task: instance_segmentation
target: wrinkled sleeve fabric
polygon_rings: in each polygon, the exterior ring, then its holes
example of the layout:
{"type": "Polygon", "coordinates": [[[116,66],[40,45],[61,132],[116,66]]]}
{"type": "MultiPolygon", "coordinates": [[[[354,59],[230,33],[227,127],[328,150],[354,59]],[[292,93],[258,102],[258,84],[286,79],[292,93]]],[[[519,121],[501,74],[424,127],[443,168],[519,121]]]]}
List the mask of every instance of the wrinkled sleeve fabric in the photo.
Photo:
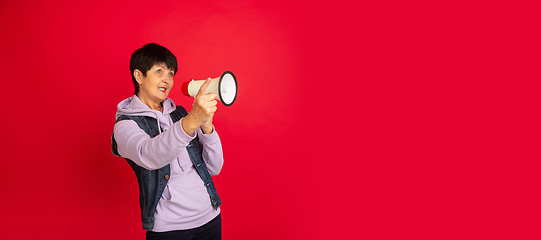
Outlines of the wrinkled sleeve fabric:
{"type": "Polygon", "coordinates": [[[199,141],[202,147],[203,151],[202,156],[207,168],[209,171],[210,175],[214,176],[219,174],[222,168],[224,161],[223,156],[223,152],[220,138],[218,134],[215,129],[212,133],[208,134],[203,134],[200,128],[196,131],[199,137],[199,141]]]}
{"type": "Polygon", "coordinates": [[[189,137],[182,128],[182,119],[170,127],[167,131],[163,132],[156,137],[152,138],[141,129],[134,120],[123,120],[116,123],[113,130],[115,141],[117,142],[118,152],[122,157],[130,159],[138,165],[149,170],[153,170],[161,168],[172,162],[180,155],[182,151],[186,151],[186,146],[195,138],[195,134],[189,137]]]}

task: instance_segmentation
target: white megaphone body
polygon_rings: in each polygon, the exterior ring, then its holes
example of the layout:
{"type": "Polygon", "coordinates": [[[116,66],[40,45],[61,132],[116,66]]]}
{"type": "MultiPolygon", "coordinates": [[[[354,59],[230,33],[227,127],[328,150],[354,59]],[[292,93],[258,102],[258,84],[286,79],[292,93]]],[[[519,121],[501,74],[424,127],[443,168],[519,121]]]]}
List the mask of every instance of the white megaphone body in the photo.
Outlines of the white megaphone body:
{"type": "MultiPolygon", "coordinates": [[[[226,71],[218,78],[211,79],[211,82],[208,87],[205,93],[206,94],[211,92],[217,94],[217,99],[221,101],[225,106],[229,106],[233,104],[236,99],[237,95],[238,87],[236,79],[232,72],[226,71]]],[[[191,80],[193,81],[184,82],[181,87],[182,93],[187,96],[195,97],[199,91],[200,88],[205,81],[206,80],[191,80]]]]}

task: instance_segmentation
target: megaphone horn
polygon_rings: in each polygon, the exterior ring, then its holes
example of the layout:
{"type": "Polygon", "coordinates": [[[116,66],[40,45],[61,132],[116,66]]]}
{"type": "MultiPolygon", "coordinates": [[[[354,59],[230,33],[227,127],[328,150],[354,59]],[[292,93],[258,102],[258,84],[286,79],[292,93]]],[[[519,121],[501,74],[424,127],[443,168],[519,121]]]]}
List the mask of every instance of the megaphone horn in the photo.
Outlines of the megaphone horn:
{"type": "MultiPolygon", "coordinates": [[[[205,95],[211,92],[219,95],[215,98],[219,100],[226,106],[229,106],[233,104],[236,99],[237,95],[238,87],[237,83],[236,78],[232,72],[226,71],[218,78],[211,79],[211,82],[206,90],[205,95]]],[[[193,81],[184,82],[181,87],[182,93],[187,96],[194,97],[196,96],[205,80],[191,80],[193,81]]]]}

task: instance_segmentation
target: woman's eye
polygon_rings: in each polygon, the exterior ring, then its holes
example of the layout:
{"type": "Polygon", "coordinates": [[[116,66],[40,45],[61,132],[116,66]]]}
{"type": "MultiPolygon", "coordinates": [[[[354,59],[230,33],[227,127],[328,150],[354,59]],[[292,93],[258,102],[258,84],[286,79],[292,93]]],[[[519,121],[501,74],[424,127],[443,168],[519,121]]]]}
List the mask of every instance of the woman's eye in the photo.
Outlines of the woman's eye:
{"type": "Polygon", "coordinates": [[[157,70],[157,73],[160,74],[163,72],[161,70],[157,70]]]}
{"type": "Polygon", "coordinates": [[[173,73],[169,73],[169,76],[173,77],[175,75],[173,73]]]}

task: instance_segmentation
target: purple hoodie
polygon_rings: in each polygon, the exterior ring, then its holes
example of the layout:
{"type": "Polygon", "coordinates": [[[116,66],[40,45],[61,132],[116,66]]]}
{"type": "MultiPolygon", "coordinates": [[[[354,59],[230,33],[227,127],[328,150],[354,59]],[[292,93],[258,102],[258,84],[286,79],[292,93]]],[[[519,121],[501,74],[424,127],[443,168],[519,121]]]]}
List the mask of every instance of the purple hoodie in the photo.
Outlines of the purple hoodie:
{"type": "Polygon", "coordinates": [[[223,165],[223,156],[221,142],[219,137],[215,130],[210,134],[203,134],[199,128],[192,136],[187,135],[182,128],[182,119],[174,124],[169,114],[177,108],[174,102],[168,98],[163,102],[163,112],[151,109],[135,95],[122,101],[118,105],[116,115],[117,119],[120,115],[139,116],[148,116],[157,119],[158,125],[163,128],[163,133],[151,139],[133,120],[121,121],[115,124],[113,132],[118,146],[118,151],[120,155],[131,160],[141,167],[151,170],[158,169],[170,163],[171,173],[167,185],[157,206],[153,231],[160,232],[190,229],[202,226],[214,218],[220,213],[220,209],[214,210],[210,202],[210,198],[202,181],[191,161],[185,147],[198,135],[203,148],[203,159],[211,175],[218,175],[223,165]]]}

